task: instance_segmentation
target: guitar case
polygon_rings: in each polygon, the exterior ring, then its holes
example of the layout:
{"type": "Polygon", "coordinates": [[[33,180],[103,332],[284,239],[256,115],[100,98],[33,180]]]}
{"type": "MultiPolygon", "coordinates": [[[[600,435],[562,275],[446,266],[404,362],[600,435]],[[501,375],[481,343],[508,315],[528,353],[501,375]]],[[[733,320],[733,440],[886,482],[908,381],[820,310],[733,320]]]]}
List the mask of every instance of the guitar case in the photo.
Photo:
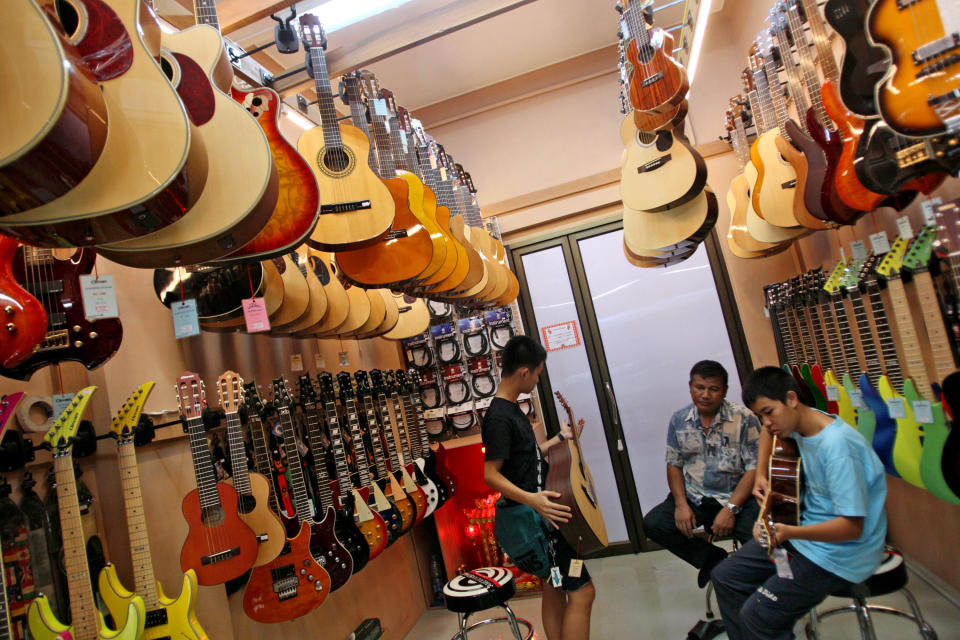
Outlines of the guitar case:
{"type": "Polygon", "coordinates": [[[3,476],[0,480],[0,538],[8,604],[12,635],[15,640],[24,640],[27,636],[27,612],[29,605],[37,595],[34,577],[31,565],[27,519],[23,513],[11,499],[12,487],[3,476]]]}
{"type": "Polygon", "coordinates": [[[27,520],[30,555],[37,593],[52,594],[54,591],[53,572],[48,551],[47,538],[49,527],[49,516],[40,497],[34,490],[36,482],[33,478],[32,474],[29,470],[24,472],[21,482],[21,500],[19,506],[27,520]]]}

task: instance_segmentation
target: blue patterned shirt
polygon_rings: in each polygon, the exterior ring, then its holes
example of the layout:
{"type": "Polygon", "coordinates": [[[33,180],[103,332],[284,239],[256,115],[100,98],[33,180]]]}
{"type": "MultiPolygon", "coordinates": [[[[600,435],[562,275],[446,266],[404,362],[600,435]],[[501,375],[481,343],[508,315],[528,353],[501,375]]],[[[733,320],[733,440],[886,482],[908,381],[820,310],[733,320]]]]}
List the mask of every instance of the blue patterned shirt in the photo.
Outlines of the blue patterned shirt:
{"type": "Polygon", "coordinates": [[[666,464],[682,468],[688,500],[699,505],[704,497],[713,498],[725,505],[745,472],[757,468],[757,450],[760,433],[759,419],[749,410],[725,399],[711,425],[705,430],[702,425],[699,413],[695,405],[691,404],[673,414],[668,428],[666,454],[666,464]]]}

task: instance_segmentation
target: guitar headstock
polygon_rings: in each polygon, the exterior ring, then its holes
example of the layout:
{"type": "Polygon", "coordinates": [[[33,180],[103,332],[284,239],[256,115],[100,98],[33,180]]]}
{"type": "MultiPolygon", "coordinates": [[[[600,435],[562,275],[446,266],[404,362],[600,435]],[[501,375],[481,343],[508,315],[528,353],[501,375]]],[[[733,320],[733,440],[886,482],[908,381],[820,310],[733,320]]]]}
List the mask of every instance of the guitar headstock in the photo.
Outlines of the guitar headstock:
{"type": "Polygon", "coordinates": [[[219,377],[217,383],[217,387],[219,402],[222,409],[227,413],[237,413],[244,400],[244,385],[243,380],[238,373],[228,370],[219,377]]]}
{"type": "Polygon", "coordinates": [[[254,379],[244,385],[244,393],[245,405],[249,413],[252,412],[261,417],[267,409],[266,404],[260,394],[259,386],[254,379]]]}
{"type": "Polygon", "coordinates": [[[910,244],[903,259],[903,268],[915,273],[925,270],[931,259],[936,236],[936,227],[931,225],[923,228],[910,244]]]}
{"type": "Polygon", "coordinates": [[[380,86],[375,74],[368,70],[360,70],[358,73],[361,89],[365,98],[370,101],[374,100],[379,98],[380,86]]]}
{"type": "Polygon", "coordinates": [[[385,393],[385,386],[382,372],[378,369],[371,369],[369,373],[371,385],[371,390],[374,394],[385,393]]]}
{"type": "Polygon", "coordinates": [[[302,404],[316,404],[317,400],[317,396],[316,389],[314,388],[312,379],[309,374],[302,374],[298,379],[299,399],[302,404]]]}
{"type": "Polygon", "coordinates": [[[342,371],[337,374],[336,381],[337,393],[342,402],[346,403],[346,402],[354,399],[356,395],[353,384],[353,378],[348,372],[342,371]]]}
{"type": "Polygon", "coordinates": [[[202,412],[206,405],[205,392],[204,384],[197,373],[190,372],[185,372],[177,379],[177,394],[181,415],[186,419],[197,419],[202,417],[202,412]]]}
{"type": "Polygon", "coordinates": [[[383,378],[383,385],[387,393],[391,394],[397,390],[397,386],[394,371],[387,369],[382,372],[383,378]]]}
{"type": "Polygon", "coordinates": [[[398,390],[402,393],[410,393],[411,389],[410,380],[408,379],[406,371],[402,369],[397,369],[395,374],[396,378],[396,382],[398,390]]]}
{"type": "Polygon", "coordinates": [[[360,75],[360,71],[348,72],[341,77],[341,94],[343,102],[348,105],[363,103],[360,75]]]}
{"type": "Polygon", "coordinates": [[[154,381],[149,381],[140,385],[127,399],[114,417],[111,424],[111,434],[119,440],[132,437],[148,397],[155,385],[154,381]]]}
{"type": "Polygon", "coordinates": [[[412,126],[409,112],[404,106],[396,106],[396,112],[398,125],[401,131],[408,135],[412,132],[412,126]]]}
{"type": "Polygon", "coordinates": [[[66,455],[71,448],[85,409],[97,387],[90,386],[78,391],[69,404],[61,413],[44,437],[44,442],[48,444],[54,452],[54,456],[66,455]]]}
{"type": "Polygon", "coordinates": [[[907,249],[908,241],[902,235],[898,235],[890,249],[883,257],[876,269],[877,274],[887,279],[898,275],[903,263],[903,258],[907,249]]]}
{"type": "Polygon", "coordinates": [[[17,392],[5,395],[0,400],[0,434],[2,434],[4,429],[10,418],[13,414],[19,402],[25,394],[25,392],[17,392]]]}
{"type": "Polygon", "coordinates": [[[314,48],[326,49],[327,45],[326,35],[319,18],[315,15],[309,13],[301,14],[299,19],[301,30],[301,39],[306,50],[314,48]]]}
{"type": "Polygon", "coordinates": [[[960,253],[960,201],[955,200],[937,206],[935,211],[937,234],[936,247],[940,255],[947,256],[952,256],[960,253]]]}
{"type": "Polygon", "coordinates": [[[871,255],[865,259],[859,260],[851,259],[847,264],[840,282],[840,286],[847,291],[852,291],[859,288],[861,282],[867,277],[875,262],[875,257],[871,255]]]}
{"type": "Polygon", "coordinates": [[[331,402],[335,400],[336,396],[333,377],[331,373],[324,371],[317,375],[320,397],[325,402],[331,402]]]}
{"type": "Polygon", "coordinates": [[[273,394],[274,402],[279,406],[283,406],[288,408],[294,404],[291,394],[286,381],[283,377],[277,377],[272,382],[273,394]]]}
{"type": "Polygon", "coordinates": [[[832,294],[840,289],[843,275],[846,267],[846,260],[841,260],[836,264],[824,283],[823,288],[827,293],[832,294]]]}
{"type": "Polygon", "coordinates": [[[415,368],[410,368],[407,372],[407,376],[409,380],[410,388],[410,393],[414,394],[419,392],[421,385],[422,380],[419,371],[415,368]]]}
{"type": "Polygon", "coordinates": [[[564,397],[560,391],[556,391],[555,394],[558,402],[567,414],[568,423],[573,429],[575,424],[573,413],[571,408],[564,397]]]}
{"type": "Polygon", "coordinates": [[[387,114],[391,117],[397,115],[397,107],[393,92],[390,90],[382,87],[379,92],[379,97],[384,100],[387,110],[387,114]]]}
{"type": "Polygon", "coordinates": [[[354,373],[354,380],[355,378],[357,396],[361,398],[365,397],[371,394],[370,382],[366,371],[362,370],[359,370],[354,373]]]}

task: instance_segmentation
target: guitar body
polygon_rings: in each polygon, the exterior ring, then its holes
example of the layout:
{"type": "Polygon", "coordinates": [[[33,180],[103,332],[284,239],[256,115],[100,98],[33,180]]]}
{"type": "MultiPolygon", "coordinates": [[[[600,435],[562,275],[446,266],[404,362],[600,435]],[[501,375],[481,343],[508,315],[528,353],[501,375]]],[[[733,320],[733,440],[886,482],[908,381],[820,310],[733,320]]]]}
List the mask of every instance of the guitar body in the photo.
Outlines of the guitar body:
{"type": "Polygon", "coordinates": [[[269,221],[257,235],[239,250],[232,253],[227,259],[235,259],[253,257],[265,259],[297,249],[311,234],[319,217],[320,196],[316,181],[307,163],[297,151],[282,135],[279,130],[280,98],[276,92],[268,88],[241,90],[231,86],[231,97],[239,103],[257,120],[267,140],[278,176],[278,197],[269,221]]]}
{"type": "Polygon", "coordinates": [[[321,324],[328,310],[328,303],[325,290],[316,273],[309,267],[308,250],[306,245],[302,245],[290,256],[291,260],[295,260],[300,271],[305,277],[308,289],[309,301],[307,311],[296,322],[284,328],[284,331],[295,334],[301,332],[310,332],[321,324]]]}
{"type": "MultiPolygon", "coordinates": [[[[916,0],[901,8],[898,0],[878,0],[869,7],[866,24],[867,34],[871,41],[886,48],[889,52],[891,64],[883,78],[876,86],[875,100],[884,121],[901,134],[909,136],[936,135],[945,131],[945,122],[927,100],[945,96],[960,89],[960,65],[950,57],[954,50],[933,57],[928,61],[917,64],[913,57],[919,48],[944,38],[954,38],[953,34],[946,34],[937,0],[916,0]]],[[[956,109],[958,98],[954,97],[944,105],[956,109]]]]}
{"type": "Polygon", "coordinates": [[[435,194],[431,191],[426,189],[419,177],[409,171],[397,171],[398,175],[408,182],[411,193],[415,195],[418,205],[415,211],[418,218],[430,233],[434,253],[428,266],[416,277],[420,285],[435,286],[444,281],[452,275],[456,267],[457,256],[455,247],[452,243],[452,239],[438,222],[436,200],[435,194]]]}
{"type": "Polygon", "coordinates": [[[447,247],[447,261],[453,264],[453,269],[447,277],[434,284],[427,285],[426,289],[441,292],[456,291],[470,282],[469,278],[471,266],[466,247],[453,234],[450,223],[450,212],[448,208],[435,206],[435,195],[429,188],[424,185],[425,199],[425,210],[427,201],[433,201],[434,217],[444,235],[447,247]]]}
{"type": "Polygon", "coordinates": [[[921,488],[926,488],[923,482],[920,471],[920,462],[922,455],[923,430],[916,420],[912,406],[906,395],[916,400],[920,399],[912,380],[908,378],[904,382],[904,396],[897,393],[885,377],[881,377],[878,386],[878,391],[885,402],[897,397],[904,401],[906,417],[896,419],[897,426],[892,449],[892,459],[899,476],[909,483],[921,488]]]}
{"type": "Polygon", "coordinates": [[[376,482],[371,482],[369,489],[369,493],[368,506],[379,515],[383,519],[387,529],[388,537],[387,547],[389,546],[399,538],[402,533],[403,525],[403,521],[399,512],[393,505],[383,492],[380,487],[376,482]]]}
{"type": "MultiPolygon", "coordinates": [[[[160,609],[145,612],[146,623],[141,640],[162,640],[166,638],[182,638],[190,640],[208,640],[208,636],[200,625],[196,615],[196,605],[198,586],[196,574],[192,570],[184,573],[180,594],[175,600],[163,594],[162,585],[158,582],[156,586],[159,596],[160,609]],[[158,624],[156,620],[166,620],[158,624]]],[[[136,595],[125,588],[120,580],[114,565],[108,564],[101,572],[99,578],[99,588],[100,594],[117,627],[124,627],[129,616],[137,608],[131,606],[136,595]]]]}
{"type": "MultiPolygon", "coordinates": [[[[466,234],[464,217],[460,216],[451,216],[448,208],[444,206],[438,206],[437,213],[439,219],[445,216],[449,219],[449,228],[452,236],[465,251],[468,264],[468,273],[464,280],[459,284],[453,293],[459,294],[478,287],[482,289],[486,284],[488,277],[485,264],[481,256],[476,249],[470,242],[466,234]]],[[[443,283],[435,287],[438,291],[443,283]]],[[[460,257],[458,252],[458,262],[460,257]]]]}
{"type": "Polygon", "coordinates": [[[234,488],[224,483],[216,483],[221,507],[218,512],[205,519],[197,490],[193,490],[184,497],[181,509],[190,529],[181,549],[180,563],[184,572],[192,569],[196,572],[199,584],[206,585],[220,584],[240,576],[252,567],[258,556],[258,544],[254,533],[238,516],[238,495],[234,488]],[[208,556],[224,552],[228,557],[218,561],[211,561],[208,556]]]}
{"type": "MultiPolygon", "coordinates": [[[[370,509],[369,504],[369,490],[366,486],[355,490],[351,498],[353,503],[353,517],[357,527],[363,535],[369,548],[369,559],[373,560],[383,552],[388,544],[389,536],[387,525],[379,513],[370,509]]],[[[339,500],[339,486],[335,486],[334,490],[335,500],[339,500]]],[[[336,481],[331,485],[337,485],[336,481]]]]}
{"type": "Polygon", "coordinates": [[[939,498],[952,504],[960,504],[960,495],[951,489],[943,474],[942,463],[945,445],[950,429],[947,425],[942,404],[936,402],[931,405],[934,420],[933,424],[925,424],[923,428],[923,445],[920,466],[921,477],[927,490],[939,498]]]}
{"type": "Polygon", "coordinates": [[[837,378],[833,370],[829,370],[824,373],[825,384],[836,387],[838,397],[836,414],[845,422],[856,429],[857,419],[857,411],[853,406],[848,392],[842,383],[837,378]]]}
{"type": "MultiPolygon", "coordinates": [[[[57,620],[46,595],[39,595],[30,605],[28,611],[28,627],[34,640],[75,640],[72,626],[64,625],[57,620]]],[[[114,631],[107,628],[99,611],[100,621],[99,631],[96,640],[138,640],[143,637],[145,613],[143,602],[137,595],[127,604],[126,623],[123,627],[114,631]]]]}
{"type": "Polygon", "coordinates": [[[414,463],[406,463],[401,469],[402,482],[404,489],[413,500],[416,512],[415,524],[419,524],[426,516],[428,507],[428,499],[425,492],[414,479],[414,475],[413,468],[415,467],[414,463]]]}
{"type": "Polygon", "coordinates": [[[385,497],[389,500],[400,519],[400,528],[398,535],[406,533],[416,522],[416,507],[413,498],[406,493],[401,486],[393,476],[393,474],[389,474],[389,480],[382,480],[377,481],[378,486],[385,497]]]}
{"type": "MultiPolygon", "coordinates": [[[[960,430],[951,425],[950,433],[945,440],[941,462],[941,469],[945,482],[954,493],[960,496],[960,430]]],[[[960,413],[960,389],[958,385],[960,381],[960,373],[955,372],[943,379],[942,389],[943,404],[949,411],[953,419],[960,413]]]]}
{"type": "Polygon", "coordinates": [[[295,619],[312,611],[323,603],[330,591],[330,578],[326,571],[315,561],[310,552],[310,525],[303,521],[298,535],[287,540],[282,553],[270,563],[254,568],[244,591],[243,606],[245,613],[253,620],[263,623],[278,623],[295,619]]]}
{"type": "Polygon", "coordinates": [[[97,368],[108,360],[119,348],[123,333],[119,319],[86,320],[78,276],[91,273],[96,255],[91,249],[80,249],[68,260],[51,259],[49,263],[33,267],[25,267],[24,247],[19,247],[13,261],[13,274],[16,281],[25,285],[28,290],[34,288],[39,292],[42,288],[62,284],[62,293],[43,296],[52,305],[47,311],[46,335],[37,351],[15,367],[2,370],[5,377],[27,381],[38,368],[65,361],[79,361],[89,370],[97,368]]]}
{"type": "Polygon", "coordinates": [[[762,505],[759,521],[765,528],[768,539],[775,540],[771,530],[771,523],[799,525],[801,521],[801,492],[802,464],[796,442],[790,438],[776,438],[769,462],[769,487],[767,497],[762,505]]]}
{"type": "Polygon", "coordinates": [[[718,205],[716,197],[709,187],[705,187],[697,198],[664,214],[650,215],[643,212],[624,211],[624,228],[625,240],[635,253],[646,253],[641,249],[668,250],[686,241],[695,242],[702,241],[713,227],[717,219],[718,205]]]}
{"type": "Polygon", "coordinates": [[[922,140],[905,138],[897,134],[884,122],[876,118],[867,123],[858,143],[857,158],[854,164],[858,179],[867,189],[884,196],[896,194],[905,188],[923,191],[928,193],[932,190],[930,182],[942,181],[944,167],[932,158],[901,168],[897,160],[898,151],[914,145],[924,146],[922,140]]]}
{"type": "Polygon", "coordinates": [[[354,331],[351,335],[358,336],[375,330],[386,320],[386,306],[379,289],[364,289],[365,293],[369,301],[370,307],[370,313],[367,319],[363,325],[354,331]]]}
{"type": "Polygon", "coordinates": [[[434,483],[437,487],[439,498],[439,503],[438,507],[446,503],[451,496],[452,490],[440,472],[438,465],[437,455],[425,445],[423,471],[434,483]]]}
{"type": "Polygon", "coordinates": [[[836,400],[830,400],[827,396],[825,377],[819,364],[813,364],[810,368],[810,373],[811,379],[819,392],[823,397],[827,407],[826,411],[833,415],[838,415],[839,408],[836,400]]]}
{"type": "MultiPolygon", "coordinates": [[[[875,429],[875,417],[872,411],[864,401],[863,406],[856,408],[857,413],[855,426],[857,430],[864,438],[868,443],[872,443],[875,429]]],[[[851,402],[855,393],[862,393],[854,384],[849,373],[845,373],[842,378],[842,384],[847,393],[851,398],[851,402]]]]}
{"type": "Polygon", "coordinates": [[[369,560],[370,550],[362,533],[354,522],[352,515],[344,511],[336,511],[330,506],[323,520],[314,524],[311,536],[311,552],[317,561],[321,563],[331,576],[331,589],[336,590],[345,584],[350,575],[356,574],[365,567],[369,560]]]}
{"type": "Polygon", "coordinates": [[[283,331],[287,326],[294,325],[307,313],[310,305],[310,290],[304,276],[293,262],[292,257],[288,254],[280,258],[273,258],[272,261],[280,272],[283,284],[283,300],[280,308],[275,315],[270,317],[271,330],[283,331]]]}
{"type": "Polygon", "coordinates": [[[775,129],[764,133],[751,147],[751,158],[758,172],[756,183],[751,195],[754,208],[763,219],[776,226],[788,228],[799,226],[793,214],[793,204],[796,187],[797,173],[783,156],[780,149],[783,144],[789,144],[784,140],[780,142],[781,136],[775,129]]]}
{"type": "Polygon", "coordinates": [[[808,109],[806,116],[806,123],[811,136],[823,153],[825,163],[821,177],[818,162],[813,176],[808,176],[808,185],[811,180],[815,183],[809,186],[804,195],[805,201],[818,199],[820,208],[826,219],[839,224],[843,221],[853,219],[860,214],[858,210],[848,207],[840,197],[835,186],[837,169],[844,149],[844,143],[839,133],[821,125],[813,109],[808,109]]]}
{"type": "MultiPolygon", "coordinates": [[[[329,333],[331,334],[348,335],[355,332],[366,323],[370,316],[371,312],[370,298],[367,294],[366,290],[346,283],[344,288],[348,302],[347,313],[345,320],[329,333]]],[[[316,334],[319,335],[330,335],[328,334],[316,334]]]]}
{"type": "Polygon", "coordinates": [[[684,70],[670,55],[674,48],[674,39],[670,34],[659,28],[649,29],[649,45],[638,49],[637,39],[632,39],[627,48],[627,56],[634,68],[630,90],[630,99],[635,109],[639,111],[668,112],[682,102],[689,89],[689,84],[684,70]]]}
{"type": "Polygon", "coordinates": [[[664,130],[671,130],[680,125],[687,116],[689,108],[688,101],[684,100],[673,108],[663,113],[653,112],[646,112],[634,110],[632,116],[634,125],[637,130],[644,132],[652,133],[664,130]]]}
{"type": "Polygon", "coordinates": [[[622,122],[621,135],[625,148],[622,158],[620,192],[624,204],[633,210],[650,212],[663,211],[690,201],[701,193],[706,183],[707,172],[704,160],[689,144],[680,132],[661,131],[656,134],[644,134],[642,138],[635,126],[632,117],[628,116],[622,122]]]}
{"type": "Polygon", "coordinates": [[[330,254],[308,248],[307,265],[308,270],[312,272],[323,288],[327,304],[327,309],[320,323],[303,331],[303,335],[296,336],[303,337],[311,335],[319,335],[334,331],[338,327],[346,321],[350,310],[350,301],[342,283],[335,275],[334,268],[331,263],[330,254]]]}
{"type": "Polygon", "coordinates": [[[874,98],[875,87],[885,74],[886,68],[885,62],[887,57],[882,49],[870,43],[864,28],[867,10],[870,3],[866,0],[827,0],[824,9],[825,18],[844,41],[844,53],[840,73],[839,90],[842,101],[853,112],[862,116],[878,115],[874,98]]]}
{"type": "MultiPolygon", "coordinates": [[[[865,402],[875,416],[875,424],[872,442],[872,446],[886,469],[887,473],[895,477],[899,477],[899,473],[896,469],[893,459],[893,448],[896,435],[897,423],[890,415],[889,410],[882,396],[870,383],[868,376],[864,373],[860,376],[859,385],[865,402]]],[[[885,377],[881,376],[881,380],[885,377]]]]}
{"type": "Polygon", "coordinates": [[[18,283],[13,272],[14,267],[13,262],[19,247],[19,242],[9,237],[0,236],[0,308],[6,309],[5,318],[8,332],[0,336],[0,367],[8,369],[20,364],[32,355],[45,336],[48,323],[47,315],[41,303],[18,283]]]}
{"type": "Polygon", "coordinates": [[[429,310],[423,299],[411,297],[402,293],[393,292],[392,295],[398,307],[399,318],[395,327],[384,335],[385,339],[400,340],[418,335],[427,330],[430,322],[429,310]]]}
{"type": "MultiPolygon", "coordinates": [[[[822,152],[813,140],[791,120],[787,120],[785,129],[791,137],[792,143],[782,136],[776,139],[776,145],[782,156],[794,169],[796,176],[796,181],[793,187],[793,203],[792,216],[800,226],[811,229],[821,230],[827,227],[826,223],[807,209],[804,196],[807,189],[807,184],[811,177],[811,163],[825,165],[825,159],[822,152]]],[[[823,173],[822,169],[817,170],[815,165],[813,178],[817,179],[823,173]]]]}
{"type": "Polygon", "coordinates": [[[103,97],[92,78],[87,74],[79,52],[58,33],[33,1],[2,4],[0,11],[0,60],[6,61],[0,72],[0,84],[6,88],[6,94],[0,102],[0,121],[17,123],[16,127],[9,127],[0,146],[0,184],[5,194],[0,200],[0,215],[34,208],[61,196],[75,186],[90,172],[102,152],[107,132],[107,112],[103,97]]]}
{"type": "Polygon", "coordinates": [[[609,544],[602,515],[597,502],[593,479],[585,462],[581,459],[579,450],[574,440],[570,439],[553,448],[550,453],[550,466],[546,480],[546,489],[559,492],[561,496],[554,501],[569,507],[571,511],[570,520],[559,528],[567,543],[581,555],[588,555],[601,550],[609,544]]]}
{"type": "Polygon", "coordinates": [[[413,465],[413,479],[421,490],[426,498],[426,505],[423,517],[425,518],[431,515],[440,503],[439,489],[432,479],[425,474],[423,468],[425,461],[421,458],[417,458],[413,465]]]}
{"type": "Polygon", "coordinates": [[[307,161],[316,178],[324,202],[321,206],[321,215],[308,243],[316,249],[339,250],[377,241],[389,231],[394,219],[395,207],[393,196],[388,188],[369,167],[368,160],[370,149],[369,138],[362,130],[347,124],[339,124],[343,148],[327,150],[324,140],[322,127],[316,127],[303,133],[298,140],[297,149],[307,161]],[[354,209],[352,203],[368,202],[370,207],[354,209]]]}
{"type": "MultiPolygon", "coordinates": [[[[258,538],[258,552],[253,567],[265,564],[278,556],[284,547],[286,535],[284,526],[277,515],[269,507],[270,484],[266,477],[258,473],[248,473],[251,495],[239,495],[239,517],[258,538]]],[[[232,478],[226,482],[233,486],[232,478]]]]}
{"type": "Polygon", "coordinates": [[[807,363],[803,363],[799,368],[802,380],[805,386],[813,400],[813,406],[821,411],[827,411],[827,403],[824,395],[814,380],[811,373],[811,366],[807,363]]]}

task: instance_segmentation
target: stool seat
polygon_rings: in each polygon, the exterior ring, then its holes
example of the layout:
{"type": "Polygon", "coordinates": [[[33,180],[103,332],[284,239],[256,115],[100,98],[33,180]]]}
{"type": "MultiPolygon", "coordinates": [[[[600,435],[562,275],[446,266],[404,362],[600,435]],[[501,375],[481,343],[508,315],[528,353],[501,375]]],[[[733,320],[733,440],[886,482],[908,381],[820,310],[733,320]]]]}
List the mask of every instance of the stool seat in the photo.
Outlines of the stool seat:
{"type": "Polygon", "coordinates": [[[505,604],[515,593],[515,584],[512,572],[502,567],[485,567],[466,572],[450,580],[443,588],[443,593],[446,607],[451,611],[459,613],[472,613],[505,604]]]}
{"type": "Polygon", "coordinates": [[[838,597],[863,598],[884,595],[896,592],[905,587],[908,581],[907,571],[902,554],[892,548],[886,548],[884,559],[873,575],[863,582],[845,587],[832,594],[838,597]]]}

